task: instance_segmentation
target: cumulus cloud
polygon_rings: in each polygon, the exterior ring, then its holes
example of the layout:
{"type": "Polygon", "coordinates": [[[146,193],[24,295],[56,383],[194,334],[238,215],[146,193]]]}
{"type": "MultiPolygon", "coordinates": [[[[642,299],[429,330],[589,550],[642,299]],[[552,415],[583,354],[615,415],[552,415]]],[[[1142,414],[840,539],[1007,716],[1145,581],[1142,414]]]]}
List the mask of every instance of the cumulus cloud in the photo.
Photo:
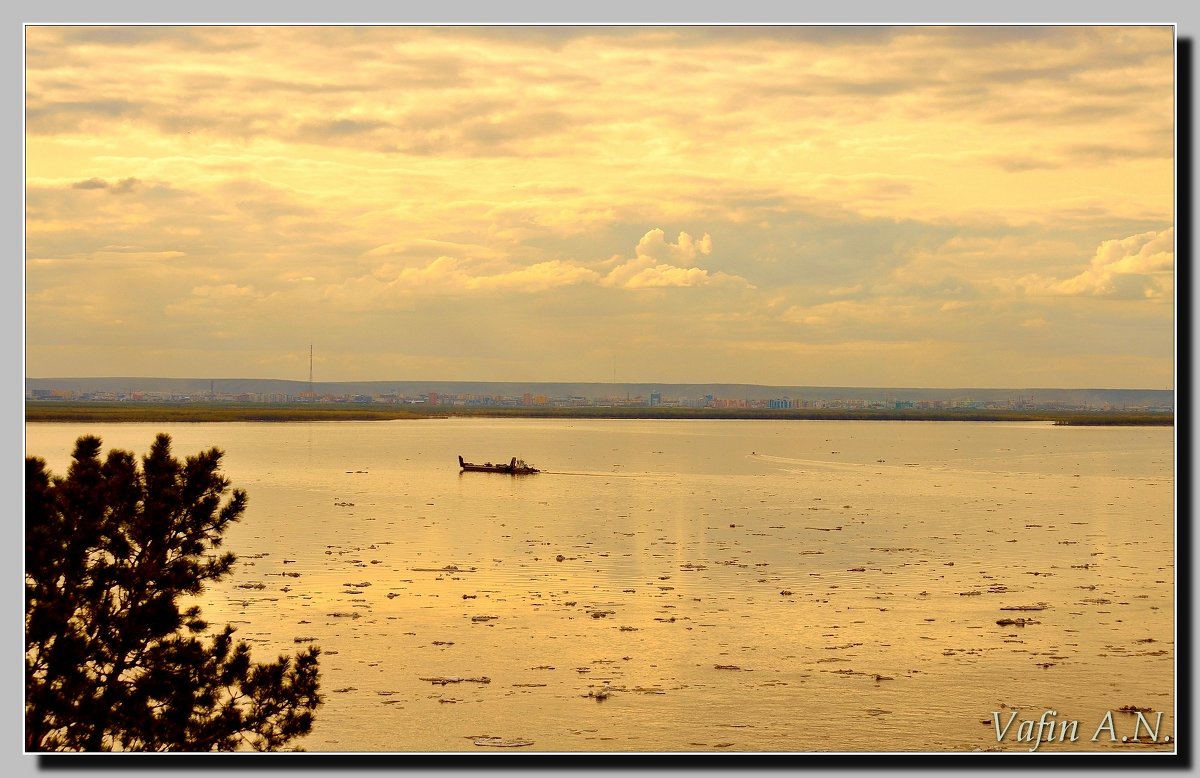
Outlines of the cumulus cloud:
{"type": "MultiPolygon", "coordinates": [[[[712,253],[712,238],[707,232],[698,238],[682,231],[674,241],[667,240],[663,229],[652,229],[645,233],[636,246],[632,260],[619,256],[593,266],[581,261],[553,259],[522,265],[498,256],[488,255],[465,258],[444,254],[422,264],[411,264],[398,269],[388,265],[378,266],[372,274],[351,279],[331,294],[338,299],[355,299],[361,302],[422,294],[453,295],[493,292],[535,294],[570,286],[604,287],[630,290],[675,287],[694,287],[733,283],[750,286],[739,277],[694,266],[695,259],[712,253]]],[[[377,257],[402,256],[412,248],[398,244],[386,244],[367,251],[366,256],[377,257]]]]}
{"type": "Polygon", "coordinates": [[[745,284],[745,280],[719,271],[712,273],[705,269],[694,266],[697,256],[712,254],[712,237],[707,233],[697,240],[686,232],[681,232],[675,242],[667,241],[663,229],[655,228],[645,233],[636,246],[634,258],[620,263],[605,276],[602,283],[607,286],[631,289],[675,287],[692,287],[731,282],[745,284]]]}
{"type": "Polygon", "coordinates": [[[686,287],[707,285],[715,280],[715,276],[710,276],[708,272],[699,268],[684,268],[667,265],[656,265],[658,266],[643,269],[625,281],[623,287],[630,289],[664,287],[686,287]]]}
{"type": "Polygon", "coordinates": [[[647,232],[639,241],[636,248],[637,259],[649,258],[662,262],[670,261],[675,264],[685,266],[693,262],[697,254],[709,255],[712,249],[712,238],[707,232],[698,240],[694,239],[686,232],[680,232],[676,242],[672,243],[666,240],[664,230],[656,228],[647,232]]]}
{"type": "Polygon", "coordinates": [[[1061,280],[1033,274],[1021,278],[1018,283],[1028,294],[1067,296],[1101,296],[1121,298],[1157,298],[1171,295],[1173,287],[1174,257],[1174,229],[1146,232],[1124,238],[1104,241],[1098,248],[1088,267],[1077,275],[1061,280]]]}

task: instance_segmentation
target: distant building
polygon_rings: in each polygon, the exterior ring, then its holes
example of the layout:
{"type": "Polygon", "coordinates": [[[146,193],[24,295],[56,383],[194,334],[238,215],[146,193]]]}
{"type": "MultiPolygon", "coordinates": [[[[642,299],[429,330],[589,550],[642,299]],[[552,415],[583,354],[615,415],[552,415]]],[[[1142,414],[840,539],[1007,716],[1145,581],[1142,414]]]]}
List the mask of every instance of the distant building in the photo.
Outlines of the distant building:
{"type": "Polygon", "coordinates": [[[651,392],[649,402],[650,407],[656,407],[662,404],[662,397],[661,392],[651,392]]]}

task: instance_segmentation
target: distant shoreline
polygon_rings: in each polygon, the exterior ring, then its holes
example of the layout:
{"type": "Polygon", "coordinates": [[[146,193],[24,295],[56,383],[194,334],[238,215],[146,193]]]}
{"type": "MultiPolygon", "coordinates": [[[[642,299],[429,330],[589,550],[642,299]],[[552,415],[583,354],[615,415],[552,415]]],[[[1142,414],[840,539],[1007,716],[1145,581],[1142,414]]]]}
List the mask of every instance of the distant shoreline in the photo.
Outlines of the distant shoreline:
{"type": "Polygon", "coordinates": [[[640,407],[466,407],[454,406],[402,407],[358,406],[349,404],[159,403],[114,403],[55,401],[26,401],[25,422],[166,423],[341,421],[376,421],[460,417],[508,418],[819,420],[1051,422],[1063,426],[1174,426],[1174,413],[1094,411],[939,409],[782,409],[778,410],[640,407]]]}

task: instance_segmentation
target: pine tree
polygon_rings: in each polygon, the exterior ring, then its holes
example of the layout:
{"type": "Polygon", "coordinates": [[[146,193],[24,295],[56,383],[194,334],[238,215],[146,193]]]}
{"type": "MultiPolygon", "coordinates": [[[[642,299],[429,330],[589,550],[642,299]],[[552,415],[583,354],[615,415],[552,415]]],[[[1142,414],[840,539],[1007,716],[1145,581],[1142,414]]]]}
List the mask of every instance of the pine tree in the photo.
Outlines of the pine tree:
{"type": "Polygon", "coordinates": [[[232,626],[211,635],[196,605],[181,610],[181,598],[200,594],[207,582],[223,579],[235,562],[234,554],[218,552],[226,529],[246,511],[246,495],[220,475],[221,450],[214,448],[180,462],[171,456],[169,435],[159,435],[139,467],[132,453],[113,449],[102,462],[100,438],[89,436],[78,438],[67,477],[53,477],[39,457],[26,457],[25,560],[26,604],[26,750],[143,751],[276,750],[311,730],[314,711],[320,703],[317,647],[265,664],[253,663],[246,643],[234,643],[232,626]]]}

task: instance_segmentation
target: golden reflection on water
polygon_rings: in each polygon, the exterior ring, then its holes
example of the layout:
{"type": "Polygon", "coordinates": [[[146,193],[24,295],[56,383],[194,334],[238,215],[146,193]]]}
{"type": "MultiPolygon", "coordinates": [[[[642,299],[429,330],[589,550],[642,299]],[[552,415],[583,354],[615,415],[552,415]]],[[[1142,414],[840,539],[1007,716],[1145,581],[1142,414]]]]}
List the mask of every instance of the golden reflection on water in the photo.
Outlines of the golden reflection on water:
{"type": "MultiPolygon", "coordinates": [[[[1077,720],[1078,742],[1037,744],[1040,750],[1170,750],[1169,744],[1121,743],[1137,719],[1123,705],[1166,712],[1158,735],[1174,735],[1174,494],[1172,430],[1059,428],[1033,423],[449,420],[385,423],[168,425],[179,455],[218,444],[231,482],[249,492],[251,507],[226,542],[241,558],[232,576],[205,594],[203,612],[212,624],[232,623],[263,660],[311,642],[321,646],[324,705],[303,747],[311,751],[920,751],[1027,750],[1035,744],[1014,739],[1022,721],[1053,710],[1058,721],[1077,720]],[[529,478],[458,472],[457,454],[473,459],[521,457],[549,471],[529,478]],[[998,743],[993,714],[1003,725],[1016,710],[1017,722],[998,743]],[[1112,726],[1091,739],[1110,710],[1112,726]]],[[[99,433],[107,446],[144,452],[161,425],[30,425],[27,448],[62,473],[75,435],[99,433]]]]}

